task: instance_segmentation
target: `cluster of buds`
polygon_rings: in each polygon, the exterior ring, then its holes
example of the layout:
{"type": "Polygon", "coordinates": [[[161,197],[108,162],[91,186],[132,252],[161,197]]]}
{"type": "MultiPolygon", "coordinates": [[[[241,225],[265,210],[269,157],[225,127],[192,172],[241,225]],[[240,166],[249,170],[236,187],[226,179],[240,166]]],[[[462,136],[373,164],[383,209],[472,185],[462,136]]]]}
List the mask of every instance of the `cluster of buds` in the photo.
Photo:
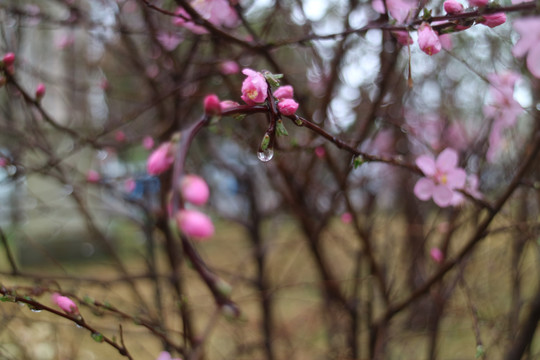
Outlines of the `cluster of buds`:
{"type": "MultiPolygon", "coordinates": [[[[187,236],[199,239],[205,239],[211,237],[214,233],[214,227],[210,218],[205,214],[197,210],[191,209],[180,209],[175,216],[175,218],[178,228],[187,236]]],[[[180,183],[180,191],[185,201],[194,205],[201,206],[207,202],[209,197],[209,189],[207,184],[204,179],[196,175],[184,175],[180,183]]]]}

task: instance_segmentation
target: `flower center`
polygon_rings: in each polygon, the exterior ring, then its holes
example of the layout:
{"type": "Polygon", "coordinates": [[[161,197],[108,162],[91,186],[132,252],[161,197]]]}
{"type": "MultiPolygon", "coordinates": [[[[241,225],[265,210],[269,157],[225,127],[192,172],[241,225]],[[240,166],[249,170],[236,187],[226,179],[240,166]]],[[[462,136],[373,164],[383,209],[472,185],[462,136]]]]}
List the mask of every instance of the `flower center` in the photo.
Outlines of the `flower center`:
{"type": "Polygon", "coordinates": [[[251,90],[247,92],[247,96],[252,100],[254,100],[258,95],[258,91],[256,90],[251,90]]]}

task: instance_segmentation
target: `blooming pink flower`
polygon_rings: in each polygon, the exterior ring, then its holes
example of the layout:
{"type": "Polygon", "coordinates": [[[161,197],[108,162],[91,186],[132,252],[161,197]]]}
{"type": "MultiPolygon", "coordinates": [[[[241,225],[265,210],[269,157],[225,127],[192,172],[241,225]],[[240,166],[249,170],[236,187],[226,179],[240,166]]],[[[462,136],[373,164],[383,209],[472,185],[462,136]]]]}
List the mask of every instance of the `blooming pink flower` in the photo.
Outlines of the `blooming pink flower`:
{"type": "Polygon", "coordinates": [[[438,263],[442,263],[444,259],[444,255],[440,249],[435,247],[430,250],[430,255],[433,260],[438,263]]]}
{"type": "Polygon", "coordinates": [[[440,42],[438,34],[433,30],[429,24],[424,22],[418,30],[418,44],[421,50],[430,56],[436,54],[441,50],[442,46],[440,42]]]}
{"type": "Polygon", "coordinates": [[[540,78],[540,16],[530,17],[518,19],[513,22],[513,28],[520,35],[520,39],[514,46],[512,50],[514,57],[523,57],[527,54],[526,63],[527,67],[534,77],[540,78]]]}
{"type": "Polygon", "coordinates": [[[178,212],[176,216],[176,221],[179,228],[185,235],[189,237],[193,237],[201,239],[205,239],[212,236],[215,230],[212,222],[210,218],[206,215],[196,210],[191,210],[183,209],[178,212]]]}
{"type": "Polygon", "coordinates": [[[401,45],[405,45],[404,46],[413,44],[414,41],[413,40],[409,33],[406,31],[392,31],[391,33],[401,45]]]}
{"type": "Polygon", "coordinates": [[[221,110],[222,112],[230,109],[231,108],[236,107],[240,105],[239,103],[231,100],[223,100],[225,101],[221,101],[220,104],[221,110]]]}
{"type": "Polygon", "coordinates": [[[211,116],[217,116],[221,115],[221,108],[220,101],[217,95],[213,94],[209,94],[211,95],[207,95],[204,99],[204,110],[206,115],[211,116]]]}
{"type": "Polygon", "coordinates": [[[225,61],[220,64],[220,72],[224,75],[229,75],[238,73],[240,70],[240,68],[237,62],[230,60],[229,61],[225,61]]]}
{"type": "Polygon", "coordinates": [[[471,7],[482,7],[488,4],[488,0],[468,0],[469,3],[471,7]]]}
{"type": "Polygon", "coordinates": [[[86,181],[90,183],[96,183],[100,181],[101,177],[99,173],[97,171],[93,170],[89,170],[86,175],[86,181]]]}
{"type": "Polygon", "coordinates": [[[14,64],[15,60],[15,55],[13,52],[9,52],[3,56],[3,62],[5,67],[8,67],[14,64]]]}
{"type": "Polygon", "coordinates": [[[262,74],[251,69],[246,68],[241,72],[248,77],[243,81],[242,88],[242,93],[241,97],[244,102],[249,105],[254,105],[259,103],[263,103],[267,97],[268,85],[265,78],[262,74]]]}
{"type": "Polygon", "coordinates": [[[464,8],[462,4],[459,2],[455,0],[446,0],[443,5],[445,11],[449,14],[456,14],[462,12],[464,8]]]}
{"type": "Polygon", "coordinates": [[[147,172],[152,175],[158,175],[168,170],[174,162],[174,145],[170,142],[165,142],[152,152],[149,157],[147,161],[147,172]]]}
{"type": "Polygon", "coordinates": [[[288,85],[284,86],[282,86],[277,88],[273,93],[274,97],[278,99],[279,100],[288,99],[292,99],[294,94],[294,90],[292,86],[288,85]]]}
{"type": "Polygon", "coordinates": [[[55,304],[59,307],[66,313],[72,315],[77,315],[79,314],[79,310],[77,306],[69,297],[63,296],[60,294],[56,292],[52,294],[52,299],[55,304]]]}
{"type": "Polygon", "coordinates": [[[180,358],[172,358],[169,352],[164,351],[162,352],[161,352],[156,360],[183,360],[180,358]]]}
{"type": "Polygon", "coordinates": [[[420,156],[416,160],[417,165],[426,177],[419,179],[414,188],[415,195],[421,200],[426,201],[432,198],[437,205],[441,207],[449,206],[452,202],[454,190],[459,189],[464,187],[466,179],[466,172],[461,168],[457,167],[458,161],[458,153],[453,149],[447,148],[438,156],[436,160],[431,156],[425,155],[420,156]]]}
{"type": "Polygon", "coordinates": [[[278,102],[278,108],[280,113],[286,116],[289,116],[294,115],[300,105],[297,102],[292,99],[285,99],[278,102]]]}
{"type": "Polygon", "coordinates": [[[39,83],[36,88],[35,95],[36,99],[40,100],[45,95],[46,89],[45,85],[43,83],[39,83]]]}
{"type": "Polygon", "coordinates": [[[187,201],[195,205],[204,205],[207,201],[209,197],[209,188],[207,184],[204,179],[196,175],[185,175],[182,180],[180,185],[183,198],[187,201]]]}
{"type": "MultiPolygon", "coordinates": [[[[396,19],[398,24],[404,24],[408,19],[411,14],[411,11],[417,6],[417,2],[413,1],[401,0],[386,0],[386,6],[388,11],[393,18],[396,19]]],[[[373,9],[378,12],[382,14],[386,13],[383,1],[381,0],[373,0],[372,5],[373,9]]]]}
{"type": "Polygon", "coordinates": [[[142,145],[145,149],[149,150],[153,148],[154,146],[154,139],[150,136],[145,136],[142,141],[142,145]]]}
{"type": "Polygon", "coordinates": [[[506,22],[506,14],[502,12],[498,12],[500,13],[489,14],[483,15],[481,20],[480,23],[491,28],[498,26],[506,22]]]}

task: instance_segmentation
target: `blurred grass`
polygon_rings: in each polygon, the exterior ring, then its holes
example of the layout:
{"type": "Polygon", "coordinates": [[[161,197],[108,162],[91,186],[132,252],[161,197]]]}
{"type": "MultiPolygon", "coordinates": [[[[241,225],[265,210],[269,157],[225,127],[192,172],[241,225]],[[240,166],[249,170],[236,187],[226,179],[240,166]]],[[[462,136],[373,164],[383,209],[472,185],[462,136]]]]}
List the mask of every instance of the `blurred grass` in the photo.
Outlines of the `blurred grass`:
{"type": "MultiPolygon", "coordinates": [[[[327,307],[320,295],[317,272],[303,236],[288,219],[282,218],[266,222],[263,231],[272,296],[275,324],[273,341],[278,359],[326,359],[327,334],[324,325],[325,316],[335,316],[336,322],[342,322],[339,313],[327,307]]],[[[231,320],[221,317],[206,343],[205,348],[208,359],[262,359],[261,313],[259,307],[260,293],[245,279],[254,279],[256,269],[252,256],[254,250],[243,228],[229,223],[217,223],[216,236],[210,241],[196,244],[203,257],[215,271],[233,286],[232,298],[243,311],[241,319],[231,320]]],[[[4,323],[0,330],[0,359],[121,359],[120,355],[108,345],[95,343],[86,330],[78,329],[68,321],[43,312],[33,313],[24,306],[8,303],[0,303],[0,317],[4,323]],[[28,351],[28,358],[19,350],[28,351]]],[[[501,359],[509,338],[507,314],[510,308],[511,274],[510,263],[512,234],[501,232],[484,240],[464,263],[463,276],[470,291],[468,295],[478,311],[479,330],[489,359],[501,359]]],[[[464,289],[458,286],[452,293],[445,310],[439,334],[437,352],[439,359],[475,359],[476,347],[473,320],[464,289]]],[[[374,243],[378,257],[391,279],[391,295],[394,300],[406,298],[405,275],[407,270],[401,255],[406,245],[403,239],[404,220],[398,218],[378,217],[373,229],[374,243]]],[[[352,277],[357,251],[360,245],[351,227],[336,219],[322,237],[324,253],[346,293],[350,294],[354,283],[360,280],[364,296],[368,286],[373,286],[373,279],[364,275],[358,279],[352,277]]],[[[85,319],[109,337],[118,336],[118,323],[122,323],[127,347],[136,359],[154,360],[161,349],[160,342],[145,329],[112,316],[96,317],[81,305],[85,319]]],[[[392,321],[387,348],[388,359],[425,359],[430,335],[427,331],[407,329],[407,313],[396,316],[392,321]]],[[[73,281],[61,281],[63,291],[76,293],[81,298],[88,295],[102,302],[106,301],[128,313],[136,315],[140,308],[126,286],[118,283],[108,285],[73,281]]],[[[202,334],[216,309],[212,297],[193,270],[184,268],[186,276],[185,295],[196,323],[196,334],[202,334]]],[[[123,240],[120,246],[129,271],[138,274],[145,272],[144,247],[137,230],[127,224],[120,224],[116,230],[123,240]]],[[[116,273],[105,258],[93,262],[64,264],[63,270],[27,267],[25,271],[43,274],[69,274],[75,276],[113,278],[116,273]]],[[[535,291],[538,273],[538,247],[530,242],[520,265],[523,284],[522,297],[528,300],[535,291]]],[[[165,323],[171,337],[180,342],[181,330],[170,285],[164,280],[160,282],[163,298],[165,323]]],[[[455,236],[450,250],[456,252],[471,233],[471,225],[464,225],[455,236]]],[[[154,287],[149,279],[137,283],[148,304],[152,304],[154,287]]],[[[2,284],[6,286],[33,285],[32,281],[3,277],[2,284]]],[[[160,250],[158,262],[160,272],[165,273],[167,269],[165,255],[160,250]]],[[[367,333],[364,327],[359,344],[364,355],[367,345],[367,333]]],[[[438,265],[427,259],[427,273],[434,274],[438,265]]],[[[382,310],[381,301],[375,296],[375,313],[380,314],[382,310]]],[[[437,245],[438,237],[433,236],[426,248],[437,245]]],[[[3,272],[8,270],[8,264],[2,260],[0,268],[3,272]]],[[[444,278],[448,282],[456,275],[454,270],[444,278]]],[[[45,295],[38,299],[50,305],[50,299],[45,295]]],[[[360,304],[361,315],[366,306],[364,298],[360,304]]],[[[531,353],[539,351],[537,339],[531,353]]],[[[55,289],[56,282],[42,284],[55,289]]],[[[345,359],[346,354],[336,354],[336,359],[345,359]]],[[[528,312],[523,307],[522,317],[528,312]]]]}

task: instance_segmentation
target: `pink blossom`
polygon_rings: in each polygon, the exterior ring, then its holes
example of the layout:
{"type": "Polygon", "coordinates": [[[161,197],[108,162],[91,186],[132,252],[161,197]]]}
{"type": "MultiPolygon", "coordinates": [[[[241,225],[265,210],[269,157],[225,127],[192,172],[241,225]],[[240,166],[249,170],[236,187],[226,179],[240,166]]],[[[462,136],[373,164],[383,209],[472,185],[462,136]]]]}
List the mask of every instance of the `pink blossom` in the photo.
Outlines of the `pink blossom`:
{"type": "Polygon", "coordinates": [[[391,31],[392,34],[401,45],[405,45],[404,46],[413,44],[414,41],[413,40],[409,33],[406,31],[391,31]]]}
{"type": "Polygon", "coordinates": [[[211,95],[207,95],[204,99],[204,110],[206,115],[211,116],[217,116],[221,115],[221,108],[220,101],[217,95],[213,94],[209,94],[211,95]]]}
{"type": "Polygon", "coordinates": [[[180,7],[175,12],[176,17],[173,20],[173,24],[177,26],[183,27],[187,29],[196,34],[205,34],[209,32],[202,26],[197,25],[193,22],[190,15],[186,12],[184,8],[180,7]]]}
{"type": "Polygon", "coordinates": [[[292,99],[294,94],[294,90],[292,86],[288,85],[284,86],[282,86],[277,88],[273,93],[274,97],[278,99],[279,100],[288,99],[292,99]]]}
{"type": "Polygon", "coordinates": [[[440,35],[439,36],[439,40],[443,49],[447,51],[451,51],[453,47],[453,43],[451,34],[442,34],[440,35]]]}
{"type": "Polygon", "coordinates": [[[160,31],[157,35],[157,39],[162,46],[168,51],[172,51],[177,48],[178,45],[182,42],[183,38],[179,35],[177,33],[164,31],[160,31]]]}
{"type": "Polygon", "coordinates": [[[183,360],[180,358],[172,358],[169,352],[165,351],[161,352],[156,360],[183,360]]]}
{"type": "Polygon", "coordinates": [[[207,201],[209,197],[209,188],[207,184],[204,179],[196,175],[185,175],[182,179],[180,186],[183,198],[187,201],[195,205],[204,205],[207,201]]]}
{"type": "MultiPolygon", "coordinates": [[[[238,26],[240,20],[234,8],[230,7],[228,0],[199,0],[191,3],[192,8],[197,11],[201,17],[216,26],[230,28],[238,26]]],[[[191,18],[183,8],[179,8],[175,13],[180,16],[174,19],[174,24],[178,26],[182,26],[197,34],[203,34],[208,32],[204,27],[195,24],[191,19],[191,18]]]]}
{"type": "Polygon", "coordinates": [[[243,81],[242,88],[242,93],[241,97],[244,102],[249,105],[255,105],[261,103],[265,101],[267,97],[268,85],[265,78],[262,74],[251,69],[246,68],[241,72],[248,77],[243,81]]]}
{"type": "Polygon", "coordinates": [[[445,11],[449,14],[456,14],[462,12],[464,9],[463,5],[459,2],[455,0],[446,0],[443,5],[445,11]]]}
{"type": "Polygon", "coordinates": [[[437,263],[442,263],[444,259],[444,255],[442,251],[438,248],[435,247],[430,250],[430,255],[433,260],[437,263]]]}
{"type": "Polygon", "coordinates": [[[152,175],[158,175],[168,170],[174,162],[174,145],[170,142],[165,142],[152,152],[149,157],[147,161],[147,172],[152,175]]]}
{"type": "Polygon", "coordinates": [[[478,21],[482,24],[491,28],[498,26],[506,22],[506,14],[502,12],[498,12],[500,13],[489,14],[483,15],[481,21],[478,21]]]}
{"type": "Polygon", "coordinates": [[[424,22],[418,30],[418,44],[421,50],[430,56],[436,54],[441,50],[442,46],[439,40],[438,34],[433,30],[429,24],[424,22]]]}
{"type": "MultiPolygon", "coordinates": [[[[415,8],[417,3],[415,1],[399,0],[386,0],[386,6],[388,11],[393,18],[396,19],[398,24],[404,24],[409,18],[411,14],[411,11],[415,8]]],[[[382,14],[386,13],[384,5],[383,0],[373,0],[372,5],[373,9],[382,14]]]]}
{"type": "Polygon", "coordinates": [[[40,100],[41,99],[42,99],[45,94],[46,90],[46,88],[44,84],[43,83],[39,83],[36,88],[35,95],[36,99],[40,100]]]}
{"type": "Polygon", "coordinates": [[[134,191],[136,187],[136,183],[134,179],[133,178],[129,178],[125,180],[124,185],[124,190],[128,193],[130,193],[134,191]]]}
{"type": "Polygon", "coordinates": [[[229,61],[225,61],[221,63],[220,64],[220,72],[224,75],[229,75],[238,73],[240,70],[240,68],[237,62],[231,60],[229,61]]]}
{"type": "Polygon", "coordinates": [[[86,181],[90,183],[97,183],[100,181],[101,177],[99,173],[97,171],[93,170],[89,170],[86,175],[86,181]]]}
{"type": "Polygon", "coordinates": [[[54,303],[66,313],[70,315],[77,315],[79,314],[79,310],[77,306],[69,297],[63,296],[60,294],[56,292],[52,294],[52,299],[54,303]]]}
{"type": "Polygon", "coordinates": [[[340,218],[341,220],[344,224],[348,224],[352,222],[353,218],[352,214],[348,212],[346,212],[342,214],[340,218]]]}
{"type": "Polygon", "coordinates": [[[448,207],[452,202],[455,189],[459,189],[464,187],[466,179],[466,172],[461,168],[457,167],[458,161],[458,153],[453,149],[447,148],[438,156],[436,160],[431,156],[425,155],[419,156],[416,160],[416,164],[426,177],[419,179],[414,188],[415,195],[421,200],[426,201],[432,198],[437,205],[441,207],[448,207]]]}
{"type": "Polygon", "coordinates": [[[4,66],[8,67],[14,64],[15,60],[15,55],[13,52],[9,52],[3,56],[3,62],[4,66]]]}
{"type": "Polygon", "coordinates": [[[469,3],[471,7],[483,7],[488,4],[488,0],[468,0],[469,3]]]}
{"type": "Polygon", "coordinates": [[[115,140],[118,142],[124,142],[126,140],[126,136],[124,132],[120,130],[115,132],[115,140]]]}
{"type": "Polygon", "coordinates": [[[3,157],[0,157],[0,167],[5,167],[7,164],[7,159],[3,157]]]}
{"type": "Polygon", "coordinates": [[[154,147],[154,139],[150,136],[145,136],[142,141],[142,145],[145,149],[150,150],[154,147]]]}
{"type": "Polygon", "coordinates": [[[278,108],[280,113],[286,116],[289,116],[294,115],[300,105],[297,102],[292,99],[285,99],[278,102],[278,108]]]}
{"type": "Polygon", "coordinates": [[[315,155],[319,158],[323,158],[326,154],[325,148],[322,146],[317,146],[314,151],[315,151],[315,155]]]}
{"type": "Polygon", "coordinates": [[[241,105],[237,102],[230,100],[223,100],[225,101],[221,101],[220,104],[221,110],[222,112],[238,106],[240,106],[241,105]]]}
{"type": "Polygon", "coordinates": [[[521,18],[514,21],[513,26],[514,30],[520,35],[520,39],[514,46],[512,50],[514,56],[519,58],[527,55],[526,62],[527,67],[534,77],[540,78],[540,16],[533,17],[521,18]]]}
{"type": "Polygon", "coordinates": [[[179,228],[185,235],[189,237],[193,237],[201,239],[205,239],[212,236],[215,230],[212,222],[210,218],[206,215],[196,210],[191,210],[183,209],[178,212],[176,216],[176,221],[179,228]]]}

